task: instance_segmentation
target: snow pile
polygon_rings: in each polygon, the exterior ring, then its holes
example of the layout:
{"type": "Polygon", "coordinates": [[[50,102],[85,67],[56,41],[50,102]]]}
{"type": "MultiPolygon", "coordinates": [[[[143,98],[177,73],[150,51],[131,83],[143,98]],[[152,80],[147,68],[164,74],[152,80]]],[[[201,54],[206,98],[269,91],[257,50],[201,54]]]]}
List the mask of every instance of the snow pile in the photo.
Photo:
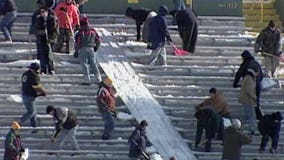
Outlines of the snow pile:
{"type": "Polygon", "coordinates": [[[126,112],[119,112],[118,111],[117,116],[118,119],[123,121],[127,121],[135,119],[133,115],[125,113],[126,112]]]}
{"type": "Polygon", "coordinates": [[[22,103],[23,102],[21,96],[19,95],[9,95],[11,96],[7,97],[7,100],[13,102],[22,103]]]}
{"type": "Polygon", "coordinates": [[[150,159],[153,160],[163,160],[163,158],[161,157],[162,156],[156,153],[152,154],[151,153],[150,159]]]}

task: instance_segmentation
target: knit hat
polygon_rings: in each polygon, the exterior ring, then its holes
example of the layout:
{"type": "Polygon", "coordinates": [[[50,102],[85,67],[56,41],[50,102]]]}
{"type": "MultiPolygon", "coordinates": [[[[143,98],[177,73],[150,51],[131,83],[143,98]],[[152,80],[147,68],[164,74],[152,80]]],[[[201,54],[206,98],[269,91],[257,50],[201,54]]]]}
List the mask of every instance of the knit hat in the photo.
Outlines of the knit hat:
{"type": "Polygon", "coordinates": [[[142,120],[140,123],[140,125],[141,127],[148,126],[148,124],[146,120],[142,120]]]}
{"type": "Polygon", "coordinates": [[[107,75],[103,80],[104,84],[105,84],[109,86],[111,86],[113,82],[112,81],[107,75]]]}
{"type": "Polygon", "coordinates": [[[268,27],[272,28],[276,26],[274,21],[272,20],[270,20],[268,26],[268,27]]]}
{"type": "Polygon", "coordinates": [[[239,119],[232,119],[232,127],[237,128],[235,129],[240,129],[241,127],[241,123],[239,119]]]}
{"type": "Polygon", "coordinates": [[[216,94],[217,90],[216,88],[210,88],[209,93],[213,93],[216,94]]]}
{"type": "Polygon", "coordinates": [[[48,107],[47,105],[46,112],[48,114],[54,110],[56,108],[54,106],[50,105],[48,107]]]}
{"type": "Polygon", "coordinates": [[[21,127],[19,123],[15,121],[14,121],[11,126],[11,128],[15,130],[19,130],[21,127]]]}
{"type": "Polygon", "coordinates": [[[83,26],[84,25],[88,25],[89,23],[89,18],[86,16],[82,16],[84,17],[81,17],[80,21],[80,25],[83,26]]]}

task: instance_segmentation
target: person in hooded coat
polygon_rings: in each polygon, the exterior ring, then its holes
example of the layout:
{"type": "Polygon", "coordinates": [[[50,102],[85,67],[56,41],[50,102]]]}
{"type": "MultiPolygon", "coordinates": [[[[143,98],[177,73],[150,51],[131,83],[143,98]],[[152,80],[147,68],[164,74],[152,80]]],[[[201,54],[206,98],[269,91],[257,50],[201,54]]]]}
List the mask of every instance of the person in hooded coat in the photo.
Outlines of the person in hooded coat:
{"type": "MultiPolygon", "coordinates": [[[[248,69],[253,69],[256,73],[257,74],[256,79],[256,86],[255,90],[257,98],[257,107],[260,107],[260,102],[261,88],[261,83],[263,79],[263,71],[261,65],[256,61],[254,57],[248,50],[244,50],[241,55],[243,62],[241,63],[239,68],[235,76],[234,82],[233,83],[233,87],[235,88],[240,87],[239,83],[241,78],[243,79],[245,77],[245,73],[246,75],[248,69]]],[[[257,119],[261,119],[260,118],[261,115],[257,117],[257,119]]]]}
{"type": "Polygon", "coordinates": [[[165,17],[168,13],[168,10],[166,6],[162,5],[161,7],[160,5],[159,11],[157,16],[155,16],[149,24],[149,29],[148,44],[147,48],[153,51],[149,58],[149,64],[152,65],[158,64],[159,65],[166,65],[166,50],[165,46],[166,38],[168,42],[172,42],[172,40],[168,31],[165,17]]]}
{"type": "Polygon", "coordinates": [[[142,29],[142,41],[146,43],[148,43],[149,31],[149,25],[150,23],[157,14],[156,12],[152,11],[148,14],[148,15],[142,29]]]}
{"type": "Polygon", "coordinates": [[[272,153],[277,153],[278,143],[279,139],[279,135],[281,128],[281,122],[283,119],[283,118],[280,112],[273,112],[275,113],[263,115],[265,116],[259,121],[258,126],[259,132],[261,133],[262,137],[259,151],[261,153],[265,151],[265,148],[269,140],[270,137],[272,141],[270,151],[272,153]]]}
{"type": "Polygon", "coordinates": [[[149,140],[146,134],[146,130],[148,126],[148,124],[146,120],[142,120],[138,126],[135,129],[132,133],[130,137],[128,138],[129,148],[129,153],[128,155],[131,160],[143,160],[142,152],[146,153],[146,147],[148,147],[152,145],[149,140]]]}
{"type": "Polygon", "coordinates": [[[256,53],[261,52],[264,58],[264,63],[265,67],[264,71],[266,76],[274,77],[276,76],[275,73],[276,70],[279,65],[279,58],[278,58],[281,54],[282,53],[281,48],[282,50],[281,37],[281,32],[279,28],[277,28],[273,20],[270,20],[270,21],[267,27],[260,32],[256,40],[255,45],[255,51],[256,53]]]}
{"type": "Polygon", "coordinates": [[[141,40],[141,25],[143,25],[143,24],[147,18],[148,14],[152,11],[145,9],[134,9],[130,7],[129,6],[126,10],[125,15],[127,17],[135,20],[136,24],[136,29],[137,33],[136,40],[139,41],[141,40]]]}
{"type": "Polygon", "coordinates": [[[197,39],[198,31],[198,22],[197,15],[193,12],[191,8],[189,8],[185,9],[176,11],[175,16],[178,27],[178,31],[183,43],[183,49],[191,53],[194,53],[197,39]]]}

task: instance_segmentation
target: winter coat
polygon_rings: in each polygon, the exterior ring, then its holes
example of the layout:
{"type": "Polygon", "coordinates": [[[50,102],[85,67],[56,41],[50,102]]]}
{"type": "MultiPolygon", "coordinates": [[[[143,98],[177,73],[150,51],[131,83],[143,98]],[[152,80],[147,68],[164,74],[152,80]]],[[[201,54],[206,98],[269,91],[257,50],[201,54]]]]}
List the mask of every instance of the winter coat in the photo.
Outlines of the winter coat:
{"type": "Polygon", "coordinates": [[[5,149],[4,156],[3,160],[21,160],[16,157],[21,154],[24,150],[23,146],[22,145],[21,138],[18,132],[12,129],[11,128],[7,135],[5,141],[5,149]]]}
{"type": "Polygon", "coordinates": [[[181,38],[182,38],[183,44],[183,49],[189,51],[187,52],[193,53],[195,52],[195,48],[198,34],[198,21],[197,17],[193,11],[189,8],[185,10],[180,10],[176,12],[175,16],[178,27],[178,31],[181,38]]]}
{"type": "Polygon", "coordinates": [[[227,128],[226,128],[224,132],[223,149],[222,160],[240,160],[241,154],[241,149],[242,145],[249,144],[252,142],[252,138],[246,135],[239,130],[231,126],[227,128]]]}
{"type": "Polygon", "coordinates": [[[278,28],[274,31],[271,30],[270,27],[268,27],[261,31],[256,40],[255,47],[255,51],[256,53],[260,51],[269,53],[274,55],[279,56],[282,47],[281,44],[281,32],[278,28]]]}
{"type": "Polygon", "coordinates": [[[241,78],[244,78],[246,73],[249,68],[253,69],[254,71],[258,73],[256,78],[256,82],[260,84],[263,78],[263,72],[261,66],[255,59],[251,54],[249,51],[245,50],[242,54],[241,56],[243,57],[243,61],[240,66],[235,76],[234,82],[233,85],[235,87],[237,87],[239,82],[241,78]]]}
{"type": "Polygon", "coordinates": [[[151,143],[149,141],[147,135],[146,137],[146,133],[139,125],[132,133],[128,140],[129,146],[130,144],[129,153],[129,157],[131,158],[135,158],[139,157],[142,151],[146,152],[146,147],[151,145],[151,143]]]}
{"type": "Polygon", "coordinates": [[[152,50],[156,50],[159,47],[163,47],[165,44],[165,40],[171,41],[170,35],[167,28],[167,25],[165,17],[167,15],[168,11],[167,7],[165,6],[161,6],[159,9],[158,15],[154,17],[150,23],[149,24],[149,29],[148,44],[147,48],[152,50]]]}
{"type": "Polygon", "coordinates": [[[62,2],[57,5],[55,9],[55,15],[56,15],[58,19],[59,27],[61,29],[71,29],[75,27],[75,26],[79,26],[79,14],[78,9],[75,5],[71,4],[68,4],[64,2],[62,2]],[[70,26],[71,24],[72,28],[70,26]]]}
{"type": "Polygon", "coordinates": [[[149,36],[149,25],[155,16],[157,15],[156,12],[153,11],[149,13],[146,20],[145,21],[145,22],[142,29],[142,41],[146,43],[148,42],[149,36]]]}
{"type": "Polygon", "coordinates": [[[75,36],[75,40],[76,44],[75,45],[76,51],[80,49],[80,48],[87,47],[93,47],[96,52],[99,47],[101,42],[101,40],[95,29],[92,28],[88,26],[90,25],[83,25],[85,26],[81,26],[81,27],[75,36]]]}
{"type": "MultiPolygon", "coordinates": [[[[44,17],[40,16],[40,9],[33,14],[39,13],[36,16],[34,21],[31,26],[30,34],[35,34],[38,40],[38,42],[43,43],[45,43],[54,42],[58,34],[58,26],[57,19],[53,13],[49,13],[46,20],[45,21],[44,17]]],[[[50,9],[48,12],[52,12],[50,9]]]]}
{"type": "Polygon", "coordinates": [[[56,126],[55,128],[56,130],[54,138],[55,137],[56,137],[61,130],[62,128],[68,130],[72,129],[73,128],[78,125],[78,121],[77,117],[73,111],[65,107],[58,107],[57,109],[56,107],[53,115],[53,119],[56,126]]]}
{"type": "MultiPolygon", "coordinates": [[[[218,127],[220,118],[220,116],[214,112],[211,108],[206,108],[198,110],[195,114],[195,116],[197,119],[198,126],[201,126],[202,130],[205,129],[207,134],[206,137],[207,138],[212,138],[214,137],[216,132],[217,132],[218,127]]],[[[201,130],[201,135],[196,135],[201,137],[202,133],[202,131],[201,130]]]]}
{"type": "Polygon", "coordinates": [[[145,21],[148,15],[151,11],[150,10],[142,9],[133,9],[130,7],[128,7],[125,14],[126,16],[131,18],[135,20],[136,24],[137,35],[136,38],[137,36],[137,40],[138,42],[141,38],[141,26],[145,21]]]}
{"type": "Polygon", "coordinates": [[[275,113],[264,115],[261,120],[260,120],[258,124],[258,128],[261,134],[264,135],[271,135],[271,136],[275,135],[279,135],[281,127],[281,120],[283,120],[283,118],[280,112],[275,112],[275,113]]]}
{"type": "Polygon", "coordinates": [[[255,90],[256,86],[256,81],[254,77],[256,75],[251,75],[250,72],[248,72],[242,81],[241,87],[240,91],[239,102],[240,103],[244,105],[246,105],[254,107],[258,104],[256,104],[256,99],[257,99],[255,90]]]}
{"type": "Polygon", "coordinates": [[[98,108],[100,113],[108,111],[108,110],[113,111],[115,110],[115,97],[111,90],[111,87],[108,86],[103,83],[101,83],[101,86],[100,84],[97,94],[96,102],[97,100],[98,108]]]}
{"type": "Polygon", "coordinates": [[[0,15],[5,15],[9,12],[11,12],[17,10],[16,4],[14,0],[0,0],[0,15]]]}
{"type": "Polygon", "coordinates": [[[196,109],[199,109],[203,107],[212,107],[213,110],[217,113],[222,116],[230,114],[228,103],[226,101],[222,93],[218,91],[217,92],[213,98],[209,98],[205,100],[200,104],[197,107],[196,105],[196,109]]]}

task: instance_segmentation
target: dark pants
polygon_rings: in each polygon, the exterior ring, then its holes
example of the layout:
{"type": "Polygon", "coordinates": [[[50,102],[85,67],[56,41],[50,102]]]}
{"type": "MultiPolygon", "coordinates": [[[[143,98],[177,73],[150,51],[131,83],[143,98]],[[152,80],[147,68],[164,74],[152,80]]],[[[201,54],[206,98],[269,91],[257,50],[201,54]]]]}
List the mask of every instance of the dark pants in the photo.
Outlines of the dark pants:
{"type": "Polygon", "coordinates": [[[110,136],[110,135],[114,129],[114,122],[112,114],[108,111],[104,111],[103,113],[102,111],[102,117],[104,121],[104,135],[110,136]]]}
{"type": "Polygon", "coordinates": [[[53,58],[53,54],[52,52],[51,45],[47,43],[46,43],[39,38],[37,40],[37,50],[39,61],[40,59],[41,72],[46,74],[47,69],[49,74],[50,73],[52,73],[50,72],[54,70],[53,58]]]}
{"type": "Polygon", "coordinates": [[[262,85],[261,87],[261,82],[262,81],[258,80],[256,82],[256,92],[257,100],[256,104],[257,102],[257,107],[261,106],[260,105],[260,99],[261,91],[262,85]]]}
{"type": "Polygon", "coordinates": [[[273,149],[277,149],[278,145],[279,137],[279,132],[278,134],[276,133],[274,134],[263,134],[261,141],[260,149],[263,149],[264,150],[269,140],[270,137],[272,141],[271,148],[273,149]]]}
{"type": "Polygon", "coordinates": [[[211,143],[213,136],[214,138],[214,132],[213,134],[211,130],[212,129],[206,128],[204,124],[200,123],[200,121],[197,121],[197,127],[195,140],[195,144],[196,148],[197,146],[201,141],[202,136],[204,128],[205,130],[205,136],[207,140],[207,142],[205,144],[205,152],[211,152],[211,143]]]}
{"type": "Polygon", "coordinates": [[[72,31],[70,29],[66,29],[60,28],[59,33],[59,35],[57,39],[57,43],[55,47],[55,51],[58,52],[62,53],[60,52],[62,52],[63,45],[64,43],[66,44],[66,48],[65,53],[69,53],[69,40],[70,40],[72,35],[72,31]]]}
{"type": "Polygon", "coordinates": [[[197,23],[192,23],[191,26],[190,26],[184,31],[180,33],[181,39],[182,37],[183,45],[183,49],[191,53],[194,53],[195,52],[195,48],[197,39],[198,31],[198,27],[197,23]]]}

